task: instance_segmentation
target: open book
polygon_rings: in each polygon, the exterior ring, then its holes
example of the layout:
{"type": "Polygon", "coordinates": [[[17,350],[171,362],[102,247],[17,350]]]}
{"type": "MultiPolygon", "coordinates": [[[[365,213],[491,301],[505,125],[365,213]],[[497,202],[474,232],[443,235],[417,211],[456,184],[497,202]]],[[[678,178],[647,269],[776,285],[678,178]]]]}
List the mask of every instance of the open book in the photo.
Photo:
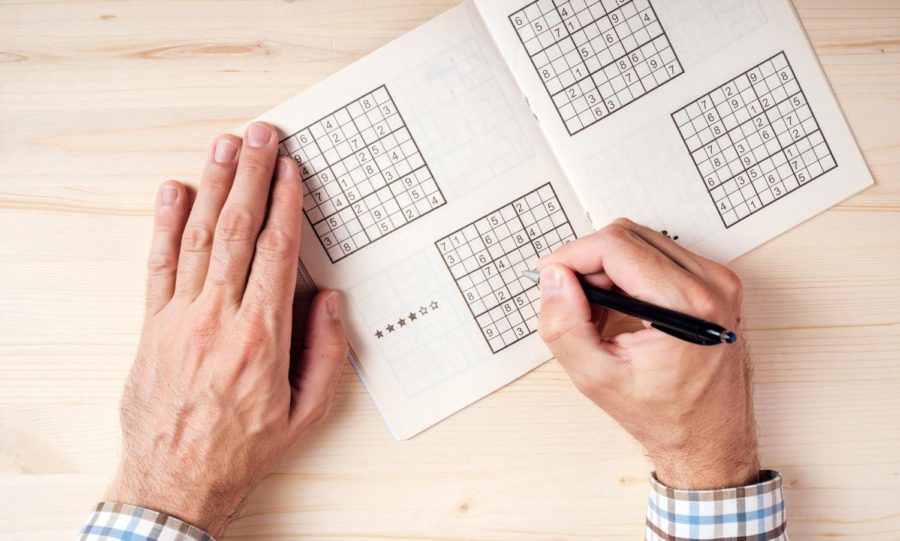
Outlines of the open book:
{"type": "Polygon", "coordinates": [[[539,291],[520,274],[563,243],[587,234],[622,215],[651,226],[690,249],[720,261],[731,260],[871,184],[872,179],[788,0],[474,0],[455,7],[260,117],[282,131],[281,150],[300,162],[304,185],[302,265],[315,285],[345,291],[347,320],[355,368],[396,438],[409,438],[551,358],[536,333],[539,291]]]}

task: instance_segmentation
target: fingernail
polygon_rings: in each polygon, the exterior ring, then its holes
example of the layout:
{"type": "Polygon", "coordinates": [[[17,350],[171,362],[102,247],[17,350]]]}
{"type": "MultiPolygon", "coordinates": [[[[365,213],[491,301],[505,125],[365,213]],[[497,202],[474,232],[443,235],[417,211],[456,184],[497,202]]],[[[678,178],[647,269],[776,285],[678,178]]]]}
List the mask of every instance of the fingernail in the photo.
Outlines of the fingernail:
{"type": "Polygon", "coordinates": [[[214,153],[214,160],[216,163],[223,164],[231,163],[234,159],[237,153],[237,145],[225,138],[219,138],[216,143],[214,153]]]}
{"type": "Polygon", "coordinates": [[[334,292],[328,296],[326,300],[326,310],[329,316],[333,320],[340,320],[341,317],[340,296],[337,292],[334,292]]]}
{"type": "Polygon", "coordinates": [[[290,167],[290,163],[291,159],[284,156],[281,156],[276,163],[275,174],[275,178],[283,178],[289,176],[290,167]]]}
{"type": "Polygon", "coordinates": [[[270,129],[263,125],[258,123],[254,123],[247,127],[245,136],[248,143],[251,147],[260,147],[264,146],[268,143],[271,136],[271,132],[270,129]]]}
{"type": "Polygon", "coordinates": [[[177,201],[179,194],[179,190],[173,186],[169,185],[164,185],[160,190],[160,199],[163,205],[169,206],[173,204],[177,201]]]}
{"type": "Polygon", "coordinates": [[[540,288],[542,297],[546,298],[554,296],[559,294],[562,288],[562,282],[563,278],[560,270],[552,266],[549,266],[542,271],[540,275],[540,288]]]}

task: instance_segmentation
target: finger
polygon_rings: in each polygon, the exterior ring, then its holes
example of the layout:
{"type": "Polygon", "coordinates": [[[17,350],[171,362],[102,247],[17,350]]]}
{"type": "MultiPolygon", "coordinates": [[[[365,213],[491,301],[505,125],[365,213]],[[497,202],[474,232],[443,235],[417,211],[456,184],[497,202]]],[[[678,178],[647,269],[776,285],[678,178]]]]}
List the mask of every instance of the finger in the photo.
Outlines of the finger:
{"type": "Polygon", "coordinates": [[[741,290],[740,278],[732,271],[723,265],[694,253],[684,248],[665,236],[649,228],[625,219],[619,219],[614,222],[632,231],[644,241],[653,246],[692,274],[700,278],[706,283],[715,287],[732,298],[735,305],[740,306],[741,290]]]}
{"type": "Polygon", "coordinates": [[[704,264],[708,261],[684,248],[671,239],[660,233],[647,227],[624,218],[619,218],[612,223],[625,227],[689,272],[702,276],[704,269],[704,264]]]}
{"type": "Polygon", "coordinates": [[[349,351],[348,344],[342,321],[342,312],[340,295],[336,291],[327,290],[319,293],[312,302],[306,327],[305,340],[299,362],[292,380],[292,415],[291,422],[296,435],[325,416],[329,408],[349,351]]]}
{"type": "Polygon", "coordinates": [[[675,309],[683,308],[688,297],[702,287],[695,276],[687,272],[664,254],[623,226],[616,224],[611,224],[596,233],[565,244],[550,255],[539,260],[538,270],[552,264],[563,265],[582,275],[604,272],[612,282],[630,296],[675,309]]]}
{"type": "Polygon", "coordinates": [[[172,181],[162,184],[157,195],[154,213],[154,226],[150,252],[148,259],[148,275],[146,295],[146,309],[148,314],[155,314],[170,301],[174,292],[176,274],[179,261],[179,246],[188,211],[187,194],[184,186],[177,182],[172,181]]]}
{"type": "Polygon", "coordinates": [[[299,171],[295,162],[288,157],[280,157],[277,162],[270,201],[270,208],[265,225],[258,238],[254,257],[243,304],[254,303],[259,304],[262,310],[275,315],[288,322],[296,285],[299,247],[300,243],[300,221],[302,202],[302,192],[299,171]]]}
{"type": "Polygon", "coordinates": [[[199,295],[207,275],[215,228],[221,211],[233,183],[241,142],[240,138],[230,135],[223,135],[214,140],[210,148],[198,191],[186,225],[182,241],[176,285],[176,295],[183,295],[192,299],[199,295]]]}
{"type": "Polygon", "coordinates": [[[540,280],[541,304],[538,326],[540,336],[567,371],[575,384],[582,390],[591,385],[614,385],[623,375],[623,360],[614,346],[602,338],[601,333],[592,317],[592,310],[586,298],[576,275],[564,266],[552,264],[542,268],[540,280]]]}
{"type": "Polygon", "coordinates": [[[613,282],[605,272],[598,272],[600,273],[587,274],[582,276],[587,283],[595,287],[609,290],[613,288],[614,286],[613,282]]]}
{"type": "Polygon", "coordinates": [[[220,214],[216,227],[206,284],[212,288],[222,289],[227,298],[236,303],[242,298],[259,231],[264,219],[267,201],[277,153],[277,137],[273,127],[263,123],[252,123],[246,130],[233,185],[220,214]]]}

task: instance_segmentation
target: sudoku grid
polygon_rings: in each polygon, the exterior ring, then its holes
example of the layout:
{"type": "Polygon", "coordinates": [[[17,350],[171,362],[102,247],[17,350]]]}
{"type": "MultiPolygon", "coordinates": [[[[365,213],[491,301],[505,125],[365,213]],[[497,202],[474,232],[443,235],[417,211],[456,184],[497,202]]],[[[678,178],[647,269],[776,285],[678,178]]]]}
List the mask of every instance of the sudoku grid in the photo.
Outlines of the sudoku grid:
{"type": "Polygon", "coordinates": [[[492,352],[496,353],[536,331],[540,295],[537,286],[522,276],[522,271],[533,269],[538,258],[549,253],[566,242],[575,239],[575,235],[551,185],[548,183],[439,240],[435,243],[492,352]]]}
{"type": "Polygon", "coordinates": [[[726,228],[733,225],[814,179],[838,166],[784,52],[780,52],[675,112],[672,116],[726,228]]]}
{"type": "Polygon", "coordinates": [[[281,151],[295,159],[300,166],[304,192],[303,209],[313,227],[322,246],[334,263],[446,203],[443,196],[386,87],[382,86],[280,141],[281,151]]]}
{"type": "Polygon", "coordinates": [[[570,135],[574,135],[683,73],[683,69],[668,39],[649,0],[537,0],[512,14],[509,18],[570,135]]]}

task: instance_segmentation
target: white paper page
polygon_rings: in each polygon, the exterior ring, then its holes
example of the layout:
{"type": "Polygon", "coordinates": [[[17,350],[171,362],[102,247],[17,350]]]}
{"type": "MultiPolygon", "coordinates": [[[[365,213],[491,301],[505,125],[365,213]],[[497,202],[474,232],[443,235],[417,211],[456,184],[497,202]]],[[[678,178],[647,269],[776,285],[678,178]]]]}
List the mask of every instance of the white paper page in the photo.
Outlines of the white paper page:
{"type": "Polygon", "coordinates": [[[734,258],[870,185],[873,181],[794,11],[787,0],[543,0],[476,0],[476,5],[528,99],[565,172],[598,228],[621,215],[654,227],[704,255],[724,262],[734,258]]]}
{"type": "Polygon", "coordinates": [[[406,439],[518,377],[550,358],[535,332],[538,290],[519,278],[518,273],[567,238],[590,231],[590,225],[567,183],[523,98],[470,4],[452,9],[260,117],[276,126],[285,138],[281,146],[306,168],[302,261],[317,286],[339,289],[346,294],[349,332],[356,369],[395,436],[406,439]]]}

